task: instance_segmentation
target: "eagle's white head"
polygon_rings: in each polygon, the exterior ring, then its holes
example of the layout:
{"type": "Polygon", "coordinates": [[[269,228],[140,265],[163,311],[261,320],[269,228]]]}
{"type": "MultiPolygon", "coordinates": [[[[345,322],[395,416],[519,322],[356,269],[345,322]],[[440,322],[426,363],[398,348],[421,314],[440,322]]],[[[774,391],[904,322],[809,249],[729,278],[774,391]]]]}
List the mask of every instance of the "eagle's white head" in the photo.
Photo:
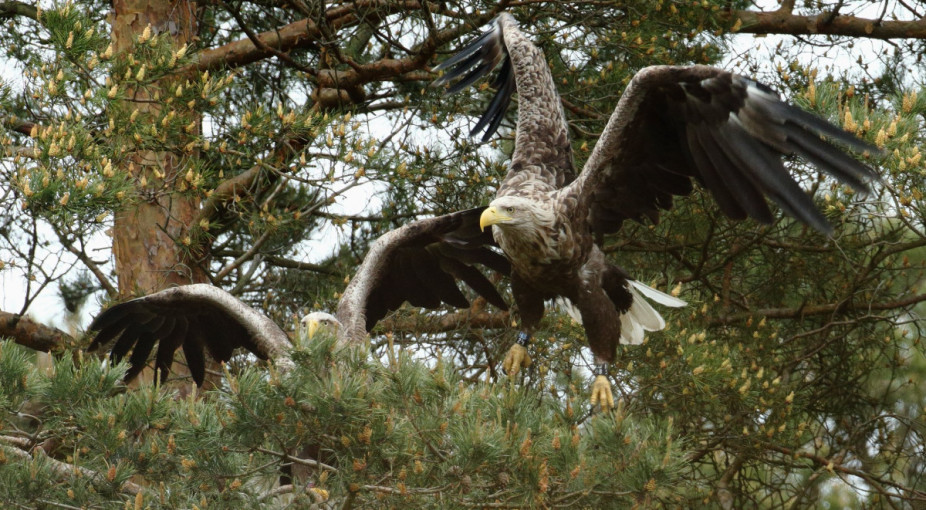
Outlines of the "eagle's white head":
{"type": "Polygon", "coordinates": [[[310,340],[323,328],[331,334],[336,336],[341,324],[339,320],[331,314],[326,312],[320,312],[316,311],[303,316],[300,322],[305,332],[306,338],[310,340]]]}
{"type": "Polygon", "coordinates": [[[555,218],[551,207],[546,203],[519,196],[502,196],[493,200],[480,216],[480,227],[483,231],[487,226],[496,225],[505,230],[528,230],[535,231],[545,227],[549,227],[553,225],[555,218]]]}

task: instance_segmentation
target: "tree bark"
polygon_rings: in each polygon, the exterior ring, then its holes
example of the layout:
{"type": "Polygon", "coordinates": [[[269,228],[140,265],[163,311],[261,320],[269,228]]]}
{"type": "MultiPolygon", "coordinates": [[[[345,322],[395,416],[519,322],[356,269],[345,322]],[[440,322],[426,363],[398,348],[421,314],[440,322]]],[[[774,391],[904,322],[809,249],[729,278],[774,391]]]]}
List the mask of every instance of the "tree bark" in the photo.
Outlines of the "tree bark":
{"type": "Polygon", "coordinates": [[[810,35],[816,34],[876,39],[926,39],[926,18],[913,21],[868,19],[849,15],[838,15],[834,16],[830,13],[823,13],[816,15],[797,15],[785,10],[762,12],[741,10],[729,12],[729,19],[736,26],[735,33],[767,34],[810,35]]]}
{"type": "Polygon", "coordinates": [[[56,328],[49,327],[21,315],[0,311],[0,337],[12,338],[16,343],[43,352],[54,352],[75,346],[75,340],[68,334],[56,328]]]}
{"type": "Polygon", "coordinates": [[[0,3],[0,19],[10,19],[22,16],[37,20],[37,14],[38,10],[36,6],[26,3],[16,1],[0,3]]]}
{"type": "MultiPolygon", "coordinates": [[[[151,293],[173,285],[209,282],[203,261],[195,261],[183,244],[199,207],[199,199],[176,192],[173,183],[182,181],[186,159],[182,154],[163,151],[139,150],[126,159],[128,170],[139,183],[139,202],[117,212],[114,219],[113,251],[120,298],[151,293]],[[164,174],[162,178],[155,178],[156,173],[164,174]]],[[[113,4],[112,35],[114,53],[118,59],[132,50],[134,39],[150,26],[153,34],[168,30],[177,47],[192,41],[197,29],[196,4],[188,0],[177,1],[116,0],[113,4]]],[[[125,108],[139,110],[138,120],[154,122],[159,116],[163,105],[153,97],[158,93],[162,98],[167,96],[166,83],[127,91],[125,108]]],[[[183,375],[188,374],[185,364],[175,363],[171,369],[183,375]]]]}

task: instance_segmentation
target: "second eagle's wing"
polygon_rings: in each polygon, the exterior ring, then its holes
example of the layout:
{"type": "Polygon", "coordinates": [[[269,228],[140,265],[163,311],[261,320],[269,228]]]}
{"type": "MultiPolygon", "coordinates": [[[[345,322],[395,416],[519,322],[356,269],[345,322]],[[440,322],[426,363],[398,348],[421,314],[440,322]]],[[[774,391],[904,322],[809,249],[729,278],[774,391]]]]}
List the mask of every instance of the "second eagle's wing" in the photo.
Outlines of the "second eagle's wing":
{"type": "MultiPolygon", "coordinates": [[[[508,306],[492,282],[482,272],[481,265],[507,277],[510,272],[509,261],[490,247],[495,245],[490,232],[480,232],[479,217],[484,207],[414,222],[384,234],[374,243],[340,300],[337,315],[342,324],[338,336],[358,342],[384,316],[407,301],[414,306],[436,308],[445,304],[462,308],[469,306],[469,302],[456,282],[462,281],[496,307],[507,311],[508,306]]],[[[236,348],[241,347],[263,359],[272,359],[279,363],[291,363],[287,352],[291,344],[284,331],[261,312],[250,307],[226,291],[208,284],[194,284],[167,289],[111,306],[99,314],[87,329],[98,332],[88,350],[109,349],[115,362],[129,355],[130,368],[125,378],[130,381],[145,367],[149,356],[156,347],[155,365],[165,381],[176,350],[183,348],[193,380],[200,386],[204,382],[206,353],[218,361],[228,361],[236,348]]]]}
{"type": "Polygon", "coordinates": [[[657,221],[659,211],[671,209],[673,196],[690,194],[692,177],[705,185],[726,215],[735,219],[750,217],[767,224],[773,221],[765,197],[777,203],[782,210],[822,232],[830,232],[830,226],[803,188],[793,179],[782,163],[782,155],[797,155],[856,190],[867,191],[867,182],[877,178],[877,173],[842,150],[840,144],[856,152],[880,153],[875,147],[820,118],[784,102],[769,88],[747,78],[707,66],[654,66],[641,70],[630,82],[578,179],[566,190],[588,199],[590,228],[599,235],[618,231],[624,219],[657,221]]]}
{"type": "Polygon", "coordinates": [[[182,347],[194,381],[201,386],[204,380],[206,350],[216,361],[229,361],[235,348],[241,347],[263,359],[279,359],[290,346],[288,336],[271,320],[262,313],[248,306],[226,291],[208,284],[194,284],[171,288],[115,305],[101,312],[87,328],[98,333],[88,349],[110,348],[113,360],[117,362],[131,352],[126,380],[132,380],[146,365],[149,354],[157,347],[155,365],[162,380],[166,380],[176,350],[182,347]]]}

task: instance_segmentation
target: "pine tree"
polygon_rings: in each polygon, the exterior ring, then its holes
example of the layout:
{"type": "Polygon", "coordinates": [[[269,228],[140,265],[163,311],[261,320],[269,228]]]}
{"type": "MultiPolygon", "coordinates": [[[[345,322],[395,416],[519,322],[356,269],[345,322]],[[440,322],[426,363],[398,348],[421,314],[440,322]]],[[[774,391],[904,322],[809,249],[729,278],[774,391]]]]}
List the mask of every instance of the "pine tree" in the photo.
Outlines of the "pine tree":
{"type": "Polygon", "coordinates": [[[1,86],[0,278],[28,281],[23,308],[0,311],[0,396],[0,503],[17,507],[397,507],[575,507],[694,506],[795,508],[823,504],[907,507],[926,500],[922,446],[926,365],[920,331],[924,253],[923,71],[926,31],[914,7],[888,2],[872,15],[863,3],[781,4],[776,12],[759,12],[747,2],[370,2],[274,3],[68,2],[44,10],[14,1],[0,5],[6,60],[22,76],[1,86]],[[726,220],[706,193],[697,191],[654,225],[627,224],[605,244],[607,253],[649,285],[678,290],[691,306],[665,314],[670,326],[637,347],[622,347],[612,376],[621,401],[614,414],[593,413],[587,406],[588,363],[582,330],[564,315],[550,311],[532,347],[536,365],[513,381],[497,369],[514,336],[509,316],[476,299],[471,310],[434,314],[406,307],[384,320],[364,347],[340,348],[330,339],[296,345],[296,369],[286,374],[242,356],[225,367],[213,366],[209,387],[194,388],[178,362],[168,387],[122,384],[124,369],[81,351],[89,339],[38,325],[27,313],[39,290],[57,286],[69,312],[183,283],[209,282],[227,289],[285,326],[308,309],[331,308],[373,238],[415,218],[485,204],[501,180],[512,141],[513,111],[492,143],[479,145],[465,137],[490,91],[443,97],[429,70],[503,8],[513,13],[546,54],[567,110],[578,165],[582,164],[633,72],[650,64],[714,64],[759,77],[791,100],[886,150],[878,167],[884,179],[864,198],[789,161],[835,228],[830,239],[781,214],[771,226],[726,220]],[[308,253],[309,242],[336,232],[339,240],[334,253],[308,253]],[[345,203],[359,187],[370,202],[345,214],[345,203]],[[52,370],[35,369],[36,351],[53,353],[52,370]],[[309,473],[288,485],[280,473],[295,466],[309,473]],[[861,48],[887,39],[884,55],[861,48]],[[744,44],[765,48],[734,54],[744,44]]]}

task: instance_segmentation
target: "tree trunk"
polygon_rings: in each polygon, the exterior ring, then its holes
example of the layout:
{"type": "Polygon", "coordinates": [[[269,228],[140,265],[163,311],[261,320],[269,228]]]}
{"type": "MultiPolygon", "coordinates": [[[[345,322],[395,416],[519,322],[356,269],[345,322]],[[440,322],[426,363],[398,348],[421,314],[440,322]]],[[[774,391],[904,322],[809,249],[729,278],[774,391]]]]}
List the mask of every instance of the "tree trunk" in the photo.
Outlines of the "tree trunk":
{"type": "MultiPolygon", "coordinates": [[[[113,232],[113,250],[120,297],[125,298],[150,293],[170,286],[209,282],[203,261],[194,261],[182,240],[187,237],[191,222],[199,208],[199,200],[176,192],[175,184],[183,181],[185,156],[179,152],[139,150],[126,159],[127,169],[139,184],[139,201],[116,213],[113,232]]],[[[118,59],[132,50],[135,39],[149,27],[152,35],[169,32],[177,48],[192,41],[197,29],[196,4],[186,0],[178,1],[117,0],[113,3],[112,36],[114,53],[118,59]]],[[[138,110],[137,122],[157,122],[164,107],[154,96],[166,98],[168,79],[146,87],[127,90],[125,107],[130,111],[138,110]]],[[[175,363],[171,370],[178,375],[189,375],[184,363],[175,363]]],[[[185,383],[180,385],[181,393],[191,385],[185,383]]]]}

